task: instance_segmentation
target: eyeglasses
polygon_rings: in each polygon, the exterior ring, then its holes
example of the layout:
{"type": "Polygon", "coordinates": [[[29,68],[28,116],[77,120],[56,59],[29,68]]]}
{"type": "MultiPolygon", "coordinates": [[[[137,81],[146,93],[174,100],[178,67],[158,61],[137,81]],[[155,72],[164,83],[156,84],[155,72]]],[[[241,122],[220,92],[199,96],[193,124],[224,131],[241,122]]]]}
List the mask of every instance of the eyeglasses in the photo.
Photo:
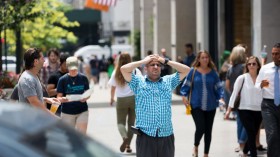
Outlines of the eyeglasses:
{"type": "Polygon", "coordinates": [[[161,67],[161,65],[159,64],[151,64],[148,66],[155,67],[153,66],[161,67]]]}
{"type": "Polygon", "coordinates": [[[258,64],[254,63],[247,63],[248,66],[256,66],[258,64]]]}

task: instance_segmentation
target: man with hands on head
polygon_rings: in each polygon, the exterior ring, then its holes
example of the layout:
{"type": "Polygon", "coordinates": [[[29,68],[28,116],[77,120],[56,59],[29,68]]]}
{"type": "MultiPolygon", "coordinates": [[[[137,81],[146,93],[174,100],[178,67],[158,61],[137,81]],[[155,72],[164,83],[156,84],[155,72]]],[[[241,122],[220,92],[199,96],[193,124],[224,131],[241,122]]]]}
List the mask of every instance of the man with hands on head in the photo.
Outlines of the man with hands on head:
{"type": "Polygon", "coordinates": [[[121,67],[121,71],[131,90],[135,93],[136,107],[136,127],[139,128],[140,135],[137,136],[136,143],[137,157],[174,157],[174,149],[175,151],[173,129],[171,119],[171,106],[172,92],[181,81],[189,73],[190,69],[189,67],[183,64],[169,60],[159,56],[158,54],[148,56],[142,60],[134,62],[129,63],[121,67]],[[162,64],[168,65],[175,69],[177,72],[171,75],[167,75],[163,77],[160,77],[161,69],[162,64]],[[135,75],[133,72],[134,69],[142,65],[145,64],[145,70],[147,74],[145,77],[135,75]]]}

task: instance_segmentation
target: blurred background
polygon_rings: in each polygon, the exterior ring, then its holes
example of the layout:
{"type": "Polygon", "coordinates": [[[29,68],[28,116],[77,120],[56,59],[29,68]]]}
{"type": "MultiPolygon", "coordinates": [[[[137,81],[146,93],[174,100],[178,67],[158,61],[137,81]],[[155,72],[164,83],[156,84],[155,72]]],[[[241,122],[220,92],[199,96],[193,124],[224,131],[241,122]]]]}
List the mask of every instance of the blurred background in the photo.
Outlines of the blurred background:
{"type": "MultiPolygon", "coordinates": [[[[0,56],[3,60],[0,60],[0,71],[6,71],[5,65],[14,62],[13,66],[17,65],[15,70],[18,74],[21,69],[23,52],[29,47],[38,47],[43,49],[45,53],[50,48],[58,48],[63,52],[68,52],[72,55],[78,50],[86,46],[93,45],[95,53],[100,58],[103,53],[108,57],[115,55],[120,51],[127,51],[133,55],[135,60],[143,58],[148,50],[159,53],[160,48],[165,48],[168,56],[175,60],[179,57],[186,57],[184,44],[192,43],[194,47],[194,51],[205,49],[209,51],[213,59],[219,68],[219,60],[225,51],[230,51],[236,44],[247,44],[249,54],[260,56],[264,45],[267,45],[267,51],[270,51],[273,44],[278,42],[280,33],[278,29],[280,25],[278,13],[280,8],[280,0],[274,0],[266,1],[258,0],[0,0],[0,29],[1,33],[0,56]],[[15,56],[15,58],[7,58],[7,62],[5,56],[15,56]]],[[[269,54],[267,59],[270,60],[269,54]]]]}

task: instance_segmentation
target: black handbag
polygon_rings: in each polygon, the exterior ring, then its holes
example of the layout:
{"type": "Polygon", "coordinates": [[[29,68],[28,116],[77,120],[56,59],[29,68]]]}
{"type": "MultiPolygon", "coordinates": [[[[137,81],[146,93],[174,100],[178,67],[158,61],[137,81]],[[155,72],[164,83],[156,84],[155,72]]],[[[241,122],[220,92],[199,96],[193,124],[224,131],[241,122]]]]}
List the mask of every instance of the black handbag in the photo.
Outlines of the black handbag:
{"type": "Polygon", "coordinates": [[[233,109],[232,110],[236,111],[239,107],[240,105],[241,93],[243,86],[245,78],[244,76],[243,80],[242,85],[235,100],[234,103],[233,109]]]}

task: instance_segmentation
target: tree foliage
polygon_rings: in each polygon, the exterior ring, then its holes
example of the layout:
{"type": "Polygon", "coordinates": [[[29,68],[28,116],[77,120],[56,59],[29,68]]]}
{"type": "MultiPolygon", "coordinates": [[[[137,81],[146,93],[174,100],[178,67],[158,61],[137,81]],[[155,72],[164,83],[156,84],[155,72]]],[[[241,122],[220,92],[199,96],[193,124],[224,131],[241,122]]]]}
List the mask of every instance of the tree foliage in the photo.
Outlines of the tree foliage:
{"type": "Polygon", "coordinates": [[[141,58],[141,35],[140,30],[134,30],[133,35],[134,41],[133,45],[134,43],[135,52],[135,56],[133,56],[133,59],[134,61],[142,59],[141,58]]]}
{"type": "Polygon", "coordinates": [[[8,4],[6,4],[6,13],[4,23],[0,23],[5,28],[7,28],[7,39],[9,46],[9,51],[14,52],[16,47],[15,46],[16,37],[15,36],[15,31],[17,27],[21,28],[22,37],[23,49],[26,49],[30,47],[38,47],[46,50],[52,47],[56,47],[58,48],[62,47],[62,42],[69,42],[74,43],[77,41],[77,37],[71,32],[70,32],[64,28],[70,27],[74,27],[79,26],[79,23],[75,21],[73,22],[69,21],[65,15],[65,12],[71,10],[71,7],[67,5],[56,0],[7,0],[8,4]]]}

